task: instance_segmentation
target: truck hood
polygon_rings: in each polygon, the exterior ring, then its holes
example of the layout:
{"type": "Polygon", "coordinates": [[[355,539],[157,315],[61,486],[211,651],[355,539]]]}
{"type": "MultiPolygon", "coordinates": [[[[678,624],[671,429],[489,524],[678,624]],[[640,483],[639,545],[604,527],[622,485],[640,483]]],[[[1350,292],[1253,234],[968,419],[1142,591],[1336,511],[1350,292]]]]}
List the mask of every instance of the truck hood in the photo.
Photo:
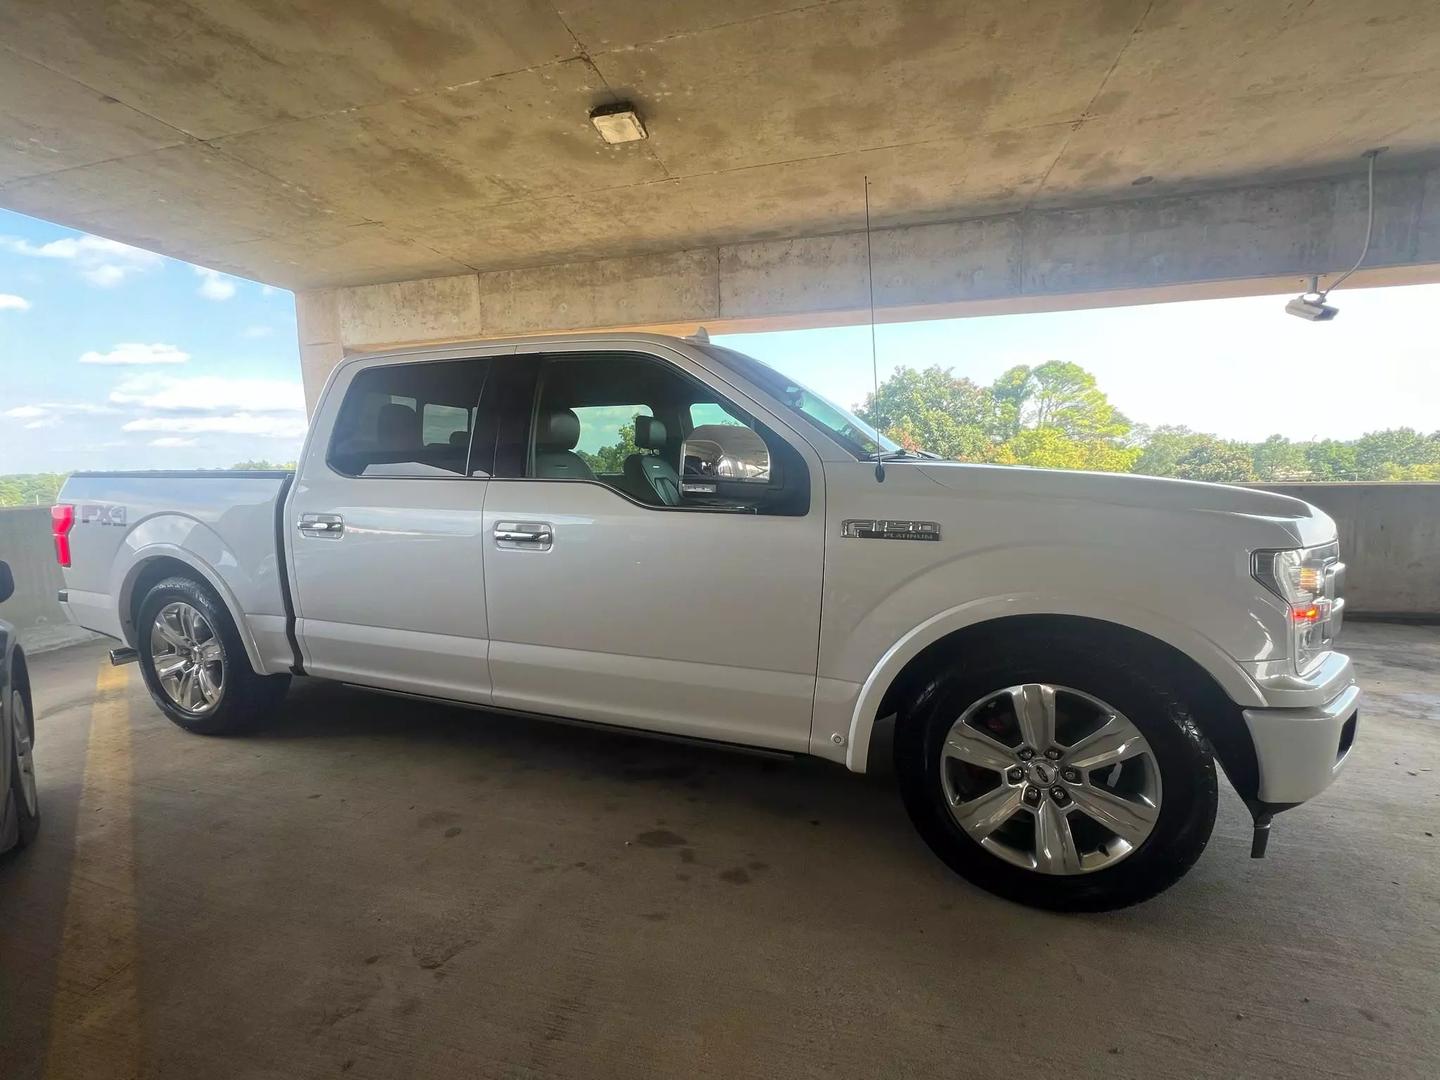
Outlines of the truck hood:
{"type": "Polygon", "coordinates": [[[1078,500],[1095,511],[1108,507],[1187,515],[1221,516],[1252,521],[1255,527],[1241,530],[1252,535],[1254,546],[1279,546],[1286,538],[1299,547],[1332,541],[1336,535],[1335,522],[1319,509],[1299,499],[1254,488],[1136,475],[981,465],[953,462],[926,462],[914,466],[936,484],[971,497],[1065,500],[1078,500]]]}

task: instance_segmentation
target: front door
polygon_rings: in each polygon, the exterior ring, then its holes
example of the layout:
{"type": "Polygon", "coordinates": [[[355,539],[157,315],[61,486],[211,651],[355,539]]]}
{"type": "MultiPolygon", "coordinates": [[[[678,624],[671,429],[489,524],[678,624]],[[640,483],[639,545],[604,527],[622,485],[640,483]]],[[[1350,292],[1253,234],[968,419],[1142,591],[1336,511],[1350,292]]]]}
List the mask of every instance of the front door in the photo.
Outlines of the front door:
{"type": "Polygon", "coordinates": [[[505,366],[523,388],[504,405],[495,476],[488,485],[484,521],[490,665],[496,705],[690,736],[793,750],[807,749],[816,676],[823,554],[823,500],[819,462],[803,441],[706,384],[703,371],[679,356],[573,352],[515,358],[505,366]]]}
{"type": "Polygon", "coordinates": [[[340,372],[315,420],[314,431],[334,433],[328,444],[307,446],[287,512],[298,635],[307,673],[365,685],[483,703],[490,702],[482,517],[495,433],[479,403],[492,360],[483,357],[355,366],[340,372]]]}

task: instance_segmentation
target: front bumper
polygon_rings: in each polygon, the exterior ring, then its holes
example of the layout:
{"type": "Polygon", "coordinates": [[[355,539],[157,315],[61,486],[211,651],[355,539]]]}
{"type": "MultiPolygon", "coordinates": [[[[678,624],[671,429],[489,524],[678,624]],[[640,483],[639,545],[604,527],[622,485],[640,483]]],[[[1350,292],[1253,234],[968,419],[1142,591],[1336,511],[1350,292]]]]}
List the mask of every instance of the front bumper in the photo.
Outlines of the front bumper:
{"type": "Polygon", "coordinates": [[[1307,707],[1248,708],[1241,711],[1255,750],[1259,773],[1257,798],[1264,803],[1283,806],[1301,803],[1319,794],[1335,779],[1348,758],[1356,734],[1360,688],[1352,681],[1322,705],[1307,707]]]}

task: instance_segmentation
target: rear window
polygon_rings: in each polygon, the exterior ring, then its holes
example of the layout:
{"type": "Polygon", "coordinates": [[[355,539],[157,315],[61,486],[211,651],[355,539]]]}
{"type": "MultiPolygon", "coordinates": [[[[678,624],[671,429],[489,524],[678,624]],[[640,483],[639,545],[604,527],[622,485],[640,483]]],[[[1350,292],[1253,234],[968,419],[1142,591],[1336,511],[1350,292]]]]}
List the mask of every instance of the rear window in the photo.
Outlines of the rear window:
{"type": "Polygon", "coordinates": [[[487,358],[413,363],[370,368],[356,375],[349,387],[332,434],[328,457],[329,464],[341,474],[357,477],[436,478],[487,474],[483,469],[471,470],[489,450],[484,438],[475,440],[475,424],[480,397],[490,362],[487,358]]]}

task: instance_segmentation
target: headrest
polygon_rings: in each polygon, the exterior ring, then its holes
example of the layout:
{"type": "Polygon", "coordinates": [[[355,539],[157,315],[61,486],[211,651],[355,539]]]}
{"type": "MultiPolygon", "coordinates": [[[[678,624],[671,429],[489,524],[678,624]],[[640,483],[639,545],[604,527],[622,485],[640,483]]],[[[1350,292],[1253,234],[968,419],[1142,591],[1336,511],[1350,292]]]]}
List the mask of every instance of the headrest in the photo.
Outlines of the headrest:
{"type": "Polygon", "coordinates": [[[377,442],[382,449],[406,449],[416,446],[419,442],[420,431],[418,414],[410,407],[392,402],[382,406],[377,416],[377,442]]]}
{"type": "Polygon", "coordinates": [[[580,434],[580,421],[575,412],[569,409],[559,409],[539,417],[535,442],[537,446],[550,450],[571,450],[578,443],[580,434]]]}
{"type": "Polygon", "coordinates": [[[449,438],[449,446],[457,448],[464,448],[468,446],[470,438],[470,434],[468,430],[459,430],[452,433],[449,438]]]}
{"type": "Polygon", "coordinates": [[[667,431],[663,422],[653,417],[637,416],[635,420],[635,441],[638,448],[649,450],[661,450],[666,447],[667,431]]]}

